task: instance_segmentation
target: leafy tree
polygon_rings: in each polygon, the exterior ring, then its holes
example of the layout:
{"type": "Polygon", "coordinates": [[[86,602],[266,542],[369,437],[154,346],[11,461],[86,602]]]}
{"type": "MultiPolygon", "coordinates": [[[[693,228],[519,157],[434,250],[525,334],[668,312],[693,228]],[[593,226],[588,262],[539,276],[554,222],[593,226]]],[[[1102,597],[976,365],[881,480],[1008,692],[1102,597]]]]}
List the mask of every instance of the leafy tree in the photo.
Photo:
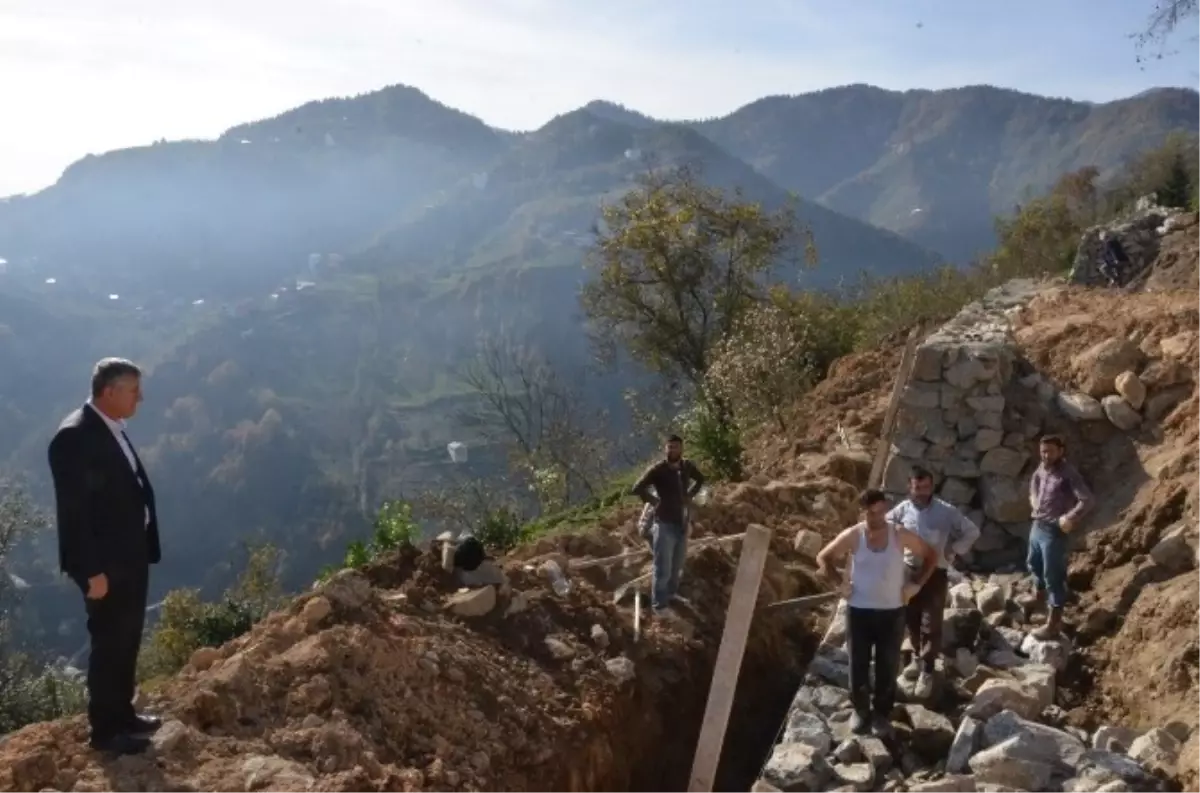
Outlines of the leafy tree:
{"type": "Polygon", "coordinates": [[[706,388],[731,407],[743,432],[764,422],[771,422],[783,432],[787,429],[784,414],[811,386],[816,376],[813,358],[814,346],[809,335],[810,326],[800,314],[791,312],[770,301],[755,306],[739,319],[729,335],[717,342],[706,378],[706,388]]]}
{"type": "Polygon", "coordinates": [[[32,723],[52,719],[80,711],[86,705],[86,694],[82,683],[19,648],[13,636],[13,615],[20,598],[20,591],[6,566],[19,542],[39,531],[44,525],[39,514],[31,506],[23,490],[12,483],[0,481],[0,735],[32,723]]]}
{"type": "MultiPolygon", "coordinates": [[[[754,305],[766,300],[766,279],[776,266],[797,251],[798,227],[790,206],[772,213],[736,192],[730,195],[701,183],[693,170],[686,168],[653,171],[643,177],[639,186],[605,208],[588,264],[594,277],[583,287],[581,301],[598,346],[607,353],[622,348],[637,362],[670,379],[681,379],[702,391],[715,344],[732,332],[739,319],[754,305]]],[[[806,237],[808,257],[812,260],[811,238],[806,237]]]]}
{"type": "Polygon", "coordinates": [[[1158,202],[1161,206],[1176,208],[1187,208],[1190,204],[1194,188],[1194,184],[1189,174],[1182,152],[1175,152],[1167,177],[1162,188],[1157,194],[1158,202]]]}

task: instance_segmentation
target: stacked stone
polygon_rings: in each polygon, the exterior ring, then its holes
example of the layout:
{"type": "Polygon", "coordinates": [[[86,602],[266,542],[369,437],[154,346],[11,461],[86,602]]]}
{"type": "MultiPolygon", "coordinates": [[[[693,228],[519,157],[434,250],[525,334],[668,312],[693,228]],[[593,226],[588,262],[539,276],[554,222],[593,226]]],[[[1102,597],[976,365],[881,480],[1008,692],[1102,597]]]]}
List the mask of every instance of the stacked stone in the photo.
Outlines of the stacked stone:
{"type": "Polygon", "coordinates": [[[925,702],[906,701],[893,710],[891,735],[856,736],[849,731],[853,712],[847,687],[849,659],[846,648],[845,602],[840,603],[791,705],[779,738],[752,791],[909,791],[913,793],[988,790],[1037,791],[1155,791],[1177,773],[1182,747],[1191,736],[1190,727],[1178,722],[1142,731],[1106,724],[1092,734],[1067,724],[1065,712],[1056,704],[1056,675],[1067,666],[1074,647],[1065,639],[1041,640],[1029,633],[1020,608],[1013,599],[1029,582],[1015,576],[969,577],[951,588],[942,650],[947,657],[941,675],[940,696],[925,702]]]}
{"type": "Polygon", "coordinates": [[[1071,283],[1087,285],[1107,285],[1108,281],[1100,272],[1099,267],[1103,260],[1103,244],[1100,239],[1100,232],[1105,231],[1118,239],[1130,262],[1129,279],[1134,277],[1153,262],[1159,250],[1161,237],[1167,233],[1182,213],[1158,206],[1151,197],[1144,197],[1138,200],[1131,217],[1120,223],[1093,227],[1086,230],[1081,237],[1070,275],[1071,283]]]}
{"type": "Polygon", "coordinates": [[[972,554],[975,563],[993,571],[1022,559],[1029,521],[1028,480],[1036,463],[1028,449],[1041,430],[1039,422],[1025,419],[1007,406],[1004,390],[1012,378],[1018,353],[1007,314],[1027,300],[1037,288],[1031,281],[1013,281],[988,293],[981,301],[971,304],[917,348],[912,374],[901,396],[890,454],[884,472],[883,489],[894,498],[903,498],[912,466],[920,465],[932,471],[939,496],[963,510],[982,530],[972,554]]]}

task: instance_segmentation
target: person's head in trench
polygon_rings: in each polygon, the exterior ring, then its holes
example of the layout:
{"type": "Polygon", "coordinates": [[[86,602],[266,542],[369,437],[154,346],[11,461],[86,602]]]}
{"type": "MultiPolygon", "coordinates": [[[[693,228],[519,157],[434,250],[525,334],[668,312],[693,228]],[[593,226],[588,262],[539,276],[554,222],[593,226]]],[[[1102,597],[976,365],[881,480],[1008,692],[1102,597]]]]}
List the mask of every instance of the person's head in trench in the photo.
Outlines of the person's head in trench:
{"type": "Polygon", "coordinates": [[[886,529],[889,525],[886,516],[891,506],[889,499],[880,489],[867,489],[861,495],[859,501],[867,527],[871,531],[886,529]]]}
{"type": "Polygon", "coordinates": [[[933,473],[921,466],[914,466],[910,473],[908,485],[908,492],[911,502],[919,507],[924,507],[932,502],[934,488],[933,473]]]}
{"type": "Polygon", "coordinates": [[[1046,467],[1053,467],[1062,460],[1065,454],[1065,442],[1061,436],[1057,435],[1046,435],[1041,438],[1039,445],[1039,453],[1041,461],[1046,467]]]}
{"type": "Polygon", "coordinates": [[[665,441],[664,448],[666,458],[669,463],[675,464],[681,461],[683,453],[683,441],[681,437],[676,434],[669,435],[665,441]]]}

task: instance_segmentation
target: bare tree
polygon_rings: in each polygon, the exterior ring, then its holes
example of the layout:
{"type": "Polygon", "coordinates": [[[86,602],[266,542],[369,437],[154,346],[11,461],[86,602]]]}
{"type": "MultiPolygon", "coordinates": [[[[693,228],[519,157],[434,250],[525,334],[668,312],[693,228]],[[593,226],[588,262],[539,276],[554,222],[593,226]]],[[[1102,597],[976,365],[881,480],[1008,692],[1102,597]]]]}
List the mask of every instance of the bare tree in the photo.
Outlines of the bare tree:
{"type": "MultiPolygon", "coordinates": [[[[1181,23],[1197,16],[1197,12],[1200,8],[1200,0],[1155,0],[1153,9],[1147,20],[1145,28],[1134,36],[1139,53],[1137,61],[1142,62],[1151,59],[1162,59],[1166,53],[1164,49],[1166,40],[1177,30],[1181,23]],[[1149,57],[1145,55],[1146,47],[1154,46],[1158,49],[1149,57]]],[[[1198,38],[1194,33],[1188,40],[1194,41],[1198,38]]]]}
{"type": "Polygon", "coordinates": [[[478,418],[488,436],[511,447],[514,466],[528,477],[543,510],[560,508],[578,499],[594,496],[603,484],[608,465],[609,451],[604,436],[604,414],[589,410],[578,392],[562,379],[544,357],[502,336],[487,336],[482,339],[475,359],[465,367],[461,378],[481,397],[484,409],[478,418]]]}
{"type": "Polygon", "coordinates": [[[433,523],[438,531],[467,532],[475,533],[490,518],[498,514],[509,514],[520,517],[521,513],[517,500],[483,479],[472,477],[459,477],[452,473],[453,482],[448,484],[439,482],[437,486],[418,492],[412,500],[414,511],[423,520],[433,523]]]}

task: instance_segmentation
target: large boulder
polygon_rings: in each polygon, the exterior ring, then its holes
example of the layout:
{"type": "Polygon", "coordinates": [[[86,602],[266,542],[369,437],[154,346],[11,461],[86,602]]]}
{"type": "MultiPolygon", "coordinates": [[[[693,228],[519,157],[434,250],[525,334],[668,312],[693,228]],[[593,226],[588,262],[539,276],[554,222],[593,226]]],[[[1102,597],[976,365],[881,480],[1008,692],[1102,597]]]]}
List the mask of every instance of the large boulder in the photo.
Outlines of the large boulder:
{"type": "Polygon", "coordinates": [[[963,715],[977,719],[986,720],[1006,709],[1028,719],[1035,719],[1044,707],[1038,692],[1033,687],[1012,679],[1002,678],[996,678],[985,681],[975,693],[963,715]]]}
{"type": "Polygon", "coordinates": [[[814,791],[821,790],[832,775],[832,771],[821,753],[812,746],[802,743],[782,743],[775,746],[763,772],[763,779],[783,791],[814,791]]]}
{"type": "Polygon", "coordinates": [[[971,756],[969,766],[975,777],[977,786],[981,782],[1003,785],[1014,790],[1037,791],[1051,790],[1051,781],[1057,770],[1056,764],[1047,761],[1045,749],[1032,737],[1025,735],[1015,735],[971,756]]]}
{"type": "Polygon", "coordinates": [[[1067,417],[1077,421],[1094,421],[1104,418],[1104,412],[1100,403],[1096,398],[1084,393],[1077,393],[1059,392],[1056,400],[1060,409],[1067,417]]]}
{"type": "Polygon", "coordinates": [[[945,757],[955,737],[955,729],[947,717],[918,704],[906,704],[904,708],[911,726],[911,749],[933,764],[945,757]]]}
{"type": "Polygon", "coordinates": [[[1124,337],[1113,337],[1099,342],[1074,358],[1073,367],[1082,390],[1096,399],[1115,392],[1115,379],[1123,372],[1130,370],[1136,371],[1140,366],[1144,356],[1137,344],[1124,337]]]}
{"type": "Polygon", "coordinates": [[[1029,739],[1030,744],[1039,748],[1039,753],[1034,759],[1052,758],[1053,762],[1065,769],[1072,769],[1078,766],[1086,748],[1081,740],[1067,732],[1022,718],[1012,711],[1005,710],[988,719],[984,725],[984,745],[990,747],[995,746],[1015,736],[1023,736],[1029,739]]]}
{"type": "Polygon", "coordinates": [[[1102,408],[1107,418],[1114,426],[1123,431],[1131,431],[1141,424],[1142,417],[1121,395],[1113,394],[1104,397],[1101,401],[1102,408]]]}
{"type": "Polygon", "coordinates": [[[1134,740],[1129,748],[1128,754],[1146,768],[1166,777],[1175,776],[1182,744],[1166,729],[1155,727],[1134,740]]]}

